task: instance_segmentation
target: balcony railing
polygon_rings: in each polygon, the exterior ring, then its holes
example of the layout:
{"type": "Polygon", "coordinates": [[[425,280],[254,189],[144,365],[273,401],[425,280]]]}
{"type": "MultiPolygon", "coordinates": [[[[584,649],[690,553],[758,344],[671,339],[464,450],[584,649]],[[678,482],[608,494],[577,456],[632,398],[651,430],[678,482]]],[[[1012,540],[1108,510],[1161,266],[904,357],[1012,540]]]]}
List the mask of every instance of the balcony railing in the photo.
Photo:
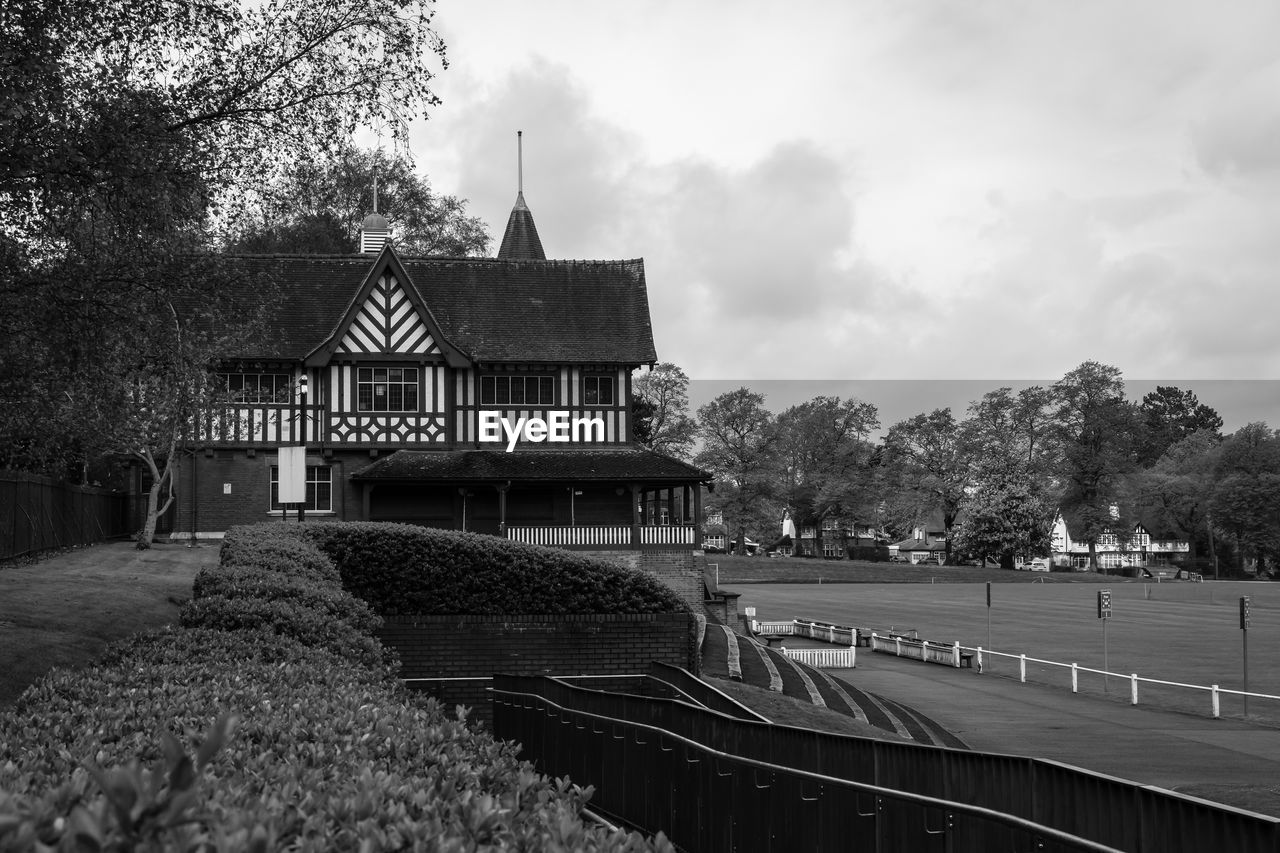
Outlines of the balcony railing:
{"type": "Polygon", "coordinates": [[[573,549],[628,550],[638,545],[642,548],[694,548],[696,541],[696,531],[692,525],[642,526],[638,528],[638,543],[633,541],[633,529],[631,525],[509,525],[506,530],[508,539],[532,544],[573,549]]]}

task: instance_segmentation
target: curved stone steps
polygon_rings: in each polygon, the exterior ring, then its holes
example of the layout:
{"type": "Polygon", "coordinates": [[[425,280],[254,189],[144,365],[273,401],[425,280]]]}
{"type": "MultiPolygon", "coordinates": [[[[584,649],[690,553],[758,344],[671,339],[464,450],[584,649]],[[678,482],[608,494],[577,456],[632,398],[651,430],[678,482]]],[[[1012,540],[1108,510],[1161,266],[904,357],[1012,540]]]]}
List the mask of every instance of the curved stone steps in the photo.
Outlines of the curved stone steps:
{"type": "Polygon", "coordinates": [[[827,707],[904,738],[927,744],[967,748],[961,740],[918,711],[883,697],[863,691],[842,679],[838,679],[821,670],[794,661],[781,653],[733,630],[727,626],[709,624],[701,644],[704,675],[739,679],[751,685],[780,692],[797,700],[827,707]]]}

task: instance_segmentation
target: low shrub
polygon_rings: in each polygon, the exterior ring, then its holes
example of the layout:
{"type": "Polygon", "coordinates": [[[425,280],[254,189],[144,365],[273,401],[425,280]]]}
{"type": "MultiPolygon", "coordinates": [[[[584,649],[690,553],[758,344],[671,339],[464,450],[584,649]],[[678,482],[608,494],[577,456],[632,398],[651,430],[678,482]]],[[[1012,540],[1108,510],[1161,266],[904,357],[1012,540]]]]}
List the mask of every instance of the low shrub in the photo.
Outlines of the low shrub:
{"type": "Polygon", "coordinates": [[[417,701],[374,672],[288,638],[254,632],[170,629],[135,639],[113,650],[101,665],[75,673],[55,671],[24,694],[0,722],[0,850],[299,850],[482,849],[634,851],[671,848],[660,837],[653,845],[634,834],[607,833],[583,825],[578,815],[586,794],[565,781],[548,780],[517,760],[514,747],[472,730],[430,700],[417,701]]]}
{"type": "Polygon", "coordinates": [[[368,633],[378,621],[367,605],[342,589],[337,569],[296,526],[260,525],[231,532],[222,550],[222,565],[202,571],[181,614],[181,626],[143,635],[113,647],[96,666],[76,672],[54,671],[26,691],[0,721],[0,851],[89,850],[167,850],[234,851],[361,849],[671,851],[661,835],[651,843],[635,833],[605,832],[582,823],[580,812],[589,794],[565,780],[550,781],[516,759],[516,747],[469,728],[461,711],[452,719],[432,700],[412,696],[389,677],[385,651],[368,633]]]}
{"type": "Polygon", "coordinates": [[[180,608],[180,624],[185,628],[204,628],[226,631],[265,631],[292,638],[305,645],[327,650],[354,663],[379,668],[384,664],[382,647],[375,639],[323,609],[286,599],[258,599],[215,594],[192,599],[180,608]]]}
{"type": "Polygon", "coordinates": [[[397,524],[358,522],[327,522],[305,525],[306,532],[336,565],[347,590],[368,602],[379,615],[416,614],[510,615],[515,614],[573,614],[687,612],[690,607],[673,591],[651,575],[562,551],[507,541],[495,537],[397,524]]]}
{"type": "Polygon", "coordinates": [[[291,601],[302,606],[321,611],[363,633],[371,633],[379,627],[382,620],[373,613],[367,603],[330,583],[317,582],[308,578],[253,567],[233,566],[203,568],[196,576],[193,586],[193,598],[198,599],[213,595],[254,600],[291,601]]]}
{"type": "Polygon", "coordinates": [[[340,582],[340,578],[333,563],[294,525],[265,523],[232,529],[226,534],[220,552],[220,565],[225,566],[255,567],[332,582],[340,582]]]}

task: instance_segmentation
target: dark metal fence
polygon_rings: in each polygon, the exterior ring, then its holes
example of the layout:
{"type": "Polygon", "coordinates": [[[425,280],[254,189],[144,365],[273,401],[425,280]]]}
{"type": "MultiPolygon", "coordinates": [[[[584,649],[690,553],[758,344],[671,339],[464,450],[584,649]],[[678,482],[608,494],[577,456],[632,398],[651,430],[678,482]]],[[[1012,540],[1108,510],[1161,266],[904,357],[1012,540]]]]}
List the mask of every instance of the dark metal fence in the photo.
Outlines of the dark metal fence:
{"type": "Polygon", "coordinates": [[[94,487],[73,485],[50,478],[27,473],[0,471],[0,560],[30,555],[49,549],[88,544],[132,533],[136,526],[130,495],[94,487]]]}
{"type": "Polygon", "coordinates": [[[651,833],[663,830],[678,846],[691,851],[857,850],[898,851],[1039,851],[1120,850],[1141,853],[1222,850],[1244,853],[1280,852],[1280,821],[1049,761],[839,735],[746,721],[676,701],[590,691],[539,677],[496,676],[494,683],[494,725],[497,736],[518,741],[541,771],[597,787],[592,808],[651,833]]]}
{"type": "Polygon", "coordinates": [[[715,688],[686,670],[660,661],[651,661],[649,668],[649,684],[665,685],[669,690],[662,692],[642,693],[642,695],[651,695],[675,699],[689,699],[696,704],[736,718],[768,723],[768,719],[715,688]]]}

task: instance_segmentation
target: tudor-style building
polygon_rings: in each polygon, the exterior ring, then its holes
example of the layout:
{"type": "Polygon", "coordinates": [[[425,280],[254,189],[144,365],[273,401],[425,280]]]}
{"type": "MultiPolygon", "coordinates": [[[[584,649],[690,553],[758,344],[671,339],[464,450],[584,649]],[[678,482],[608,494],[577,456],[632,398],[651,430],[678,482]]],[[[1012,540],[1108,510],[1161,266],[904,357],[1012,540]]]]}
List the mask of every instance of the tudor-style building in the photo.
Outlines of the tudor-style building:
{"type": "Polygon", "coordinates": [[[375,213],[364,221],[359,255],[243,257],[249,271],[269,274],[280,288],[282,308],[261,340],[227,360],[219,377],[230,401],[199,419],[191,453],[184,458],[174,538],[216,537],[233,525],[298,515],[278,502],[279,448],[306,446],[306,517],[394,521],[486,533],[528,542],[585,550],[692,551],[702,546],[697,527],[706,472],[638,446],[632,437],[631,372],[656,361],[642,261],[547,261],[522,193],[518,195],[497,258],[401,258],[388,240],[387,221],[375,213]]]}

